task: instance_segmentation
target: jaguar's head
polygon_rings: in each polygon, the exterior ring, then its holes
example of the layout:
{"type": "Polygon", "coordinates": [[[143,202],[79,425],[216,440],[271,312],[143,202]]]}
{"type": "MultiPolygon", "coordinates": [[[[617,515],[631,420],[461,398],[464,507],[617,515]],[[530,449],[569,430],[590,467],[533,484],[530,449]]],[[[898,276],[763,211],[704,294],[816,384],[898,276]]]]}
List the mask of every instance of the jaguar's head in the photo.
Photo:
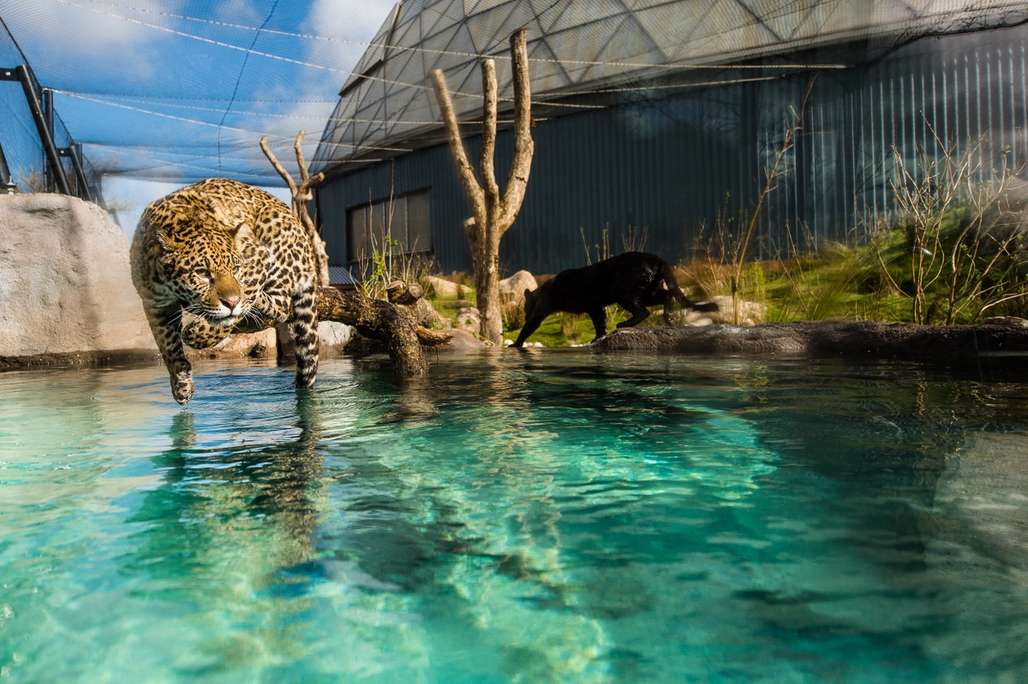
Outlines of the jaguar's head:
{"type": "Polygon", "coordinates": [[[231,230],[218,229],[212,230],[178,231],[172,234],[162,233],[159,237],[161,245],[161,266],[166,284],[184,304],[186,310],[218,325],[234,325],[247,310],[249,306],[244,288],[240,281],[243,263],[242,249],[244,242],[250,238],[250,230],[244,223],[231,230]]]}

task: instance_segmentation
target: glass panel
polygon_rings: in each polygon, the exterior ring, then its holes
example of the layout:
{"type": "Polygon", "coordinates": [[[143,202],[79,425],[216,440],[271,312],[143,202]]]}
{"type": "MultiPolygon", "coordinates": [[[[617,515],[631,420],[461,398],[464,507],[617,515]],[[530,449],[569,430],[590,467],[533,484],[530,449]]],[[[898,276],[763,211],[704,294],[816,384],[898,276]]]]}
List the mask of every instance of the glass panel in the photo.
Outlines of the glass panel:
{"type": "Polygon", "coordinates": [[[368,254],[370,256],[372,250],[382,250],[384,244],[384,240],[389,224],[389,205],[388,201],[372,203],[369,220],[371,245],[368,254]]]}
{"type": "Polygon", "coordinates": [[[432,250],[430,218],[430,191],[426,190],[407,196],[407,215],[408,251],[415,252],[428,252],[432,250]]]}
{"type": "Polygon", "coordinates": [[[371,250],[370,250],[367,226],[368,225],[367,206],[350,210],[348,220],[350,232],[350,260],[356,260],[370,256],[371,250]]]}

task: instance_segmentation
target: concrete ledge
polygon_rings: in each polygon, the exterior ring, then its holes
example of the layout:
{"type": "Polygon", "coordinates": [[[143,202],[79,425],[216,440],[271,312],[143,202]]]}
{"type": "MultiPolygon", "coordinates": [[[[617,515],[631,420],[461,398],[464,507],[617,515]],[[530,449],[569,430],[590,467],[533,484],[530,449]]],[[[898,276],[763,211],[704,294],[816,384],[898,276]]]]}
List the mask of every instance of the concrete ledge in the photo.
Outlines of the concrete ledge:
{"type": "Polygon", "coordinates": [[[616,331],[593,345],[593,350],[600,352],[639,351],[705,355],[799,355],[886,358],[950,362],[983,356],[1028,355],[1028,329],[1015,319],[1006,322],[963,326],[923,326],[861,322],[808,322],[740,327],[724,325],[697,327],[638,328],[616,331]]]}

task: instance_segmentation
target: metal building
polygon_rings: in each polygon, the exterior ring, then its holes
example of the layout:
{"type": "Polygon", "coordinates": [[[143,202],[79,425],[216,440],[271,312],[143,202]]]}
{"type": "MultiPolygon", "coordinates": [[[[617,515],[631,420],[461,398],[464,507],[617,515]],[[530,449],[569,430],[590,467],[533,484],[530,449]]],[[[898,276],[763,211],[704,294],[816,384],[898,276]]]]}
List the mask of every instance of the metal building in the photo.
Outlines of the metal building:
{"type": "MultiPolygon", "coordinates": [[[[313,166],[330,177],[317,193],[318,218],[335,268],[349,267],[389,235],[401,249],[430,253],[441,270],[467,270],[471,263],[461,224],[470,211],[458,182],[427,75],[435,67],[445,71],[473,158],[477,154],[481,83],[476,61],[483,53],[497,58],[502,118],[511,93],[507,38],[520,27],[528,27],[536,152],[527,196],[519,220],[503,240],[501,262],[505,271],[551,272],[585,262],[585,249],[605,236],[615,249],[630,236],[645,235],[645,248],[675,261],[703,245],[702,227],[749,212],[794,112],[803,125],[761,221],[760,249],[775,251],[799,234],[813,240],[859,240],[869,225],[890,211],[889,183],[894,148],[909,160],[979,140],[986,167],[1005,162],[1021,169],[1028,158],[1028,8],[1021,2],[862,0],[632,0],[422,0],[397,4],[342,90],[340,100],[324,132],[313,166]]],[[[498,175],[503,176],[512,151],[510,137],[501,129],[497,147],[498,175]]]]}

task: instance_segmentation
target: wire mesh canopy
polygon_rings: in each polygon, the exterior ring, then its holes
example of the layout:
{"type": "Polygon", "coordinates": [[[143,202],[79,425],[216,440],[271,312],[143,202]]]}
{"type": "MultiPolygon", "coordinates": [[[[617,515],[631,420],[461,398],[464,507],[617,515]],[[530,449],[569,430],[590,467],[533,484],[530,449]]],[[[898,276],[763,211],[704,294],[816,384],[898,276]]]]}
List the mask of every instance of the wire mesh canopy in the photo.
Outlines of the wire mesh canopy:
{"type": "Polygon", "coordinates": [[[604,104],[588,104],[616,94],[774,78],[797,70],[845,68],[846,63],[789,63],[789,56],[810,48],[878,38],[883,47],[922,36],[1003,24],[1025,18],[1024,1],[934,0],[413,0],[397,4],[354,69],[330,118],[313,166],[323,169],[341,161],[369,157],[375,148],[403,148],[439,126],[440,117],[427,77],[437,67],[445,73],[459,117],[472,122],[481,108],[481,78],[476,65],[482,55],[496,56],[501,106],[512,97],[510,62],[506,57],[508,36],[527,27],[534,116],[544,118],[604,104]],[[658,84],[652,79],[687,74],[687,80],[658,84]]]}
{"type": "MultiPolygon", "coordinates": [[[[501,105],[509,105],[512,91],[506,41],[518,28],[527,28],[535,117],[544,118],[609,104],[602,96],[621,91],[771,78],[812,64],[788,64],[801,49],[871,37],[893,40],[1004,23],[1025,16],[1024,0],[410,0],[394,4],[389,0],[0,0],[0,17],[23,48],[41,86],[52,90],[61,121],[100,174],[181,182],[222,175],[264,185],[282,184],[256,146],[259,136],[268,135],[281,160],[295,173],[291,142],[298,129],[308,130],[307,154],[318,170],[340,169],[408,151],[442,123],[427,78],[434,67],[445,71],[460,116],[472,121],[481,104],[477,61],[484,55],[497,56],[501,105]],[[654,83],[655,77],[689,74],[689,82],[654,83]]],[[[22,51],[8,45],[8,60],[17,60],[22,51]]],[[[31,120],[11,123],[31,133],[31,120]]],[[[814,64],[823,69],[846,64],[814,64]]]]}
{"type": "MultiPolygon", "coordinates": [[[[40,84],[54,92],[55,109],[99,173],[151,180],[185,182],[220,175],[262,185],[282,185],[279,178],[258,148],[258,138],[265,134],[282,162],[295,173],[292,139],[300,128],[307,130],[307,159],[312,156],[340,87],[392,5],[392,0],[367,0],[363,2],[267,0],[0,0],[0,16],[20,45],[40,84]]],[[[16,48],[4,51],[8,61],[20,61],[16,48]]],[[[32,120],[19,122],[21,128],[32,129],[32,120]]]]}

